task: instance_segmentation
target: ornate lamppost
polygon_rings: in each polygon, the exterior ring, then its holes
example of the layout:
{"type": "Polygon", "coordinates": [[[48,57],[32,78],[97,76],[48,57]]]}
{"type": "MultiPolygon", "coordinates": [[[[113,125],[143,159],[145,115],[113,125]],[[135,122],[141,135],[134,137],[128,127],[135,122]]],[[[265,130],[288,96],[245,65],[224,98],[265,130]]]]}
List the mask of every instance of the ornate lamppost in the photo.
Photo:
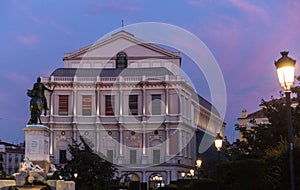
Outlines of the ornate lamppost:
{"type": "Polygon", "coordinates": [[[190,169],[190,173],[191,179],[194,177],[195,173],[194,169],[190,169]]]}
{"type": "Polygon", "coordinates": [[[184,178],[186,174],[183,170],[181,173],[182,180],[183,178],[184,180],[184,178]]]}
{"type": "Polygon", "coordinates": [[[196,161],[196,163],[195,167],[197,171],[198,177],[199,180],[200,176],[200,171],[202,163],[202,160],[198,158],[196,161]]]}
{"type": "Polygon", "coordinates": [[[290,180],[291,190],[295,190],[295,183],[294,168],[294,164],[293,147],[294,149],[293,130],[291,114],[291,104],[290,100],[291,88],[294,84],[295,67],[296,61],[288,56],[289,51],[283,51],[285,52],[281,52],[282,57],[276,61],[275,60],[275,64],[279,81],[280,85],[284,88],[286,99],[287,120],[288,128],[288,133],[289,153],[289,158],[290,176],[290,180]]]}
{"type": "Polygon", "coordinates": [[[77,190],[78,188],[78,183],[77,185],[78,182],[77,181],[78,173],[76,172],[72,175],[74,175],[75,181],[75,189],[77,190]]]}
{"type": "Polygon", "coordinates": [[[220,133],[218,133],[215,139],[214,143],[218,153],[218,161],[220,161],[220,154],[222,146],[223,139],[221,135],[220,137],[220,133]]]}
{"type": "MultiPolygon", "coordinates": [[[[222,135],[221,137],[219,132],[215,138],[215,141],[214,141],[216,149],[217,149],[218,155],[218,164],[220,161],[220,156],[222,145],[223,139],[222,135]]],[[[216,167],[217,177],[217,181],[218,189],[220,189],[220,183],[219,185],[220,181],[219,166],[216,167]]]]}

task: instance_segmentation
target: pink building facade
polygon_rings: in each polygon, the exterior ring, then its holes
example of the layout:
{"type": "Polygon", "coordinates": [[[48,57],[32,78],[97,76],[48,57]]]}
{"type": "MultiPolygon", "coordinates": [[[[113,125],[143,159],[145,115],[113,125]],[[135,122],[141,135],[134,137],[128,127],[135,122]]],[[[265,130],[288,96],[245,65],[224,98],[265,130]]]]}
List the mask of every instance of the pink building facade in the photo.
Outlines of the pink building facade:
{"type": "Polygon", "coordinates": [[[216,136],[216,133],[224,134],[225,123],[211,104],[196,93],[192,86],[185,78],[180,75],[181,59],[179,52],[173,52],[155,45],[143,41],[124,31],[120,31],[94,44],[64,55],[64,67],[56,69],[50,76],[42,77],[42,82],[49,87],[55,89],[53,95],[47,94],[48,98],[49,114],[42,118],[44,123],[48,125],[52,131],[50,137],[50,153],[52,161],[56,164],[63,164],[70,156],[67,150],[68,144],[72,143],[72,138],[79,141],[79,134],[93,145],[94,150],[105,155],[105,158],[117,165],[118,169],[117,176],[128,176],[134,181],[145,182],[152,184],[155,176],[159,176],[162,185],[181,178],[179,172],[188,171],[194,167],[197,154],[195,131],[202,131],[212,136],[216,136]]]}

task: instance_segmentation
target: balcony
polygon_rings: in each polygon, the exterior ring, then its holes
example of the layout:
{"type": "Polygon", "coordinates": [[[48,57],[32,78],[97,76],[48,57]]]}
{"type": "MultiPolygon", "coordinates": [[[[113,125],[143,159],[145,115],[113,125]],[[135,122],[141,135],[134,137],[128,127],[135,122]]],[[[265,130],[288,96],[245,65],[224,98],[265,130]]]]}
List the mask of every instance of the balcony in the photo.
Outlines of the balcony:
{"type": "Polygon", "coordinates": [[[51,82],[68,83],[78,82],[81,83],[107,83],[124,82],[128,83],[129,82],[137,83],[138,82],[163,82],[180,81],[187,82],[185,79],[180,76],[168,75],[164,75],[166,76],[129,76],[109,77],[76,77],[78,76],[70,77],[55,76],[47,77],[41,77],[43,83],[51,82]]]}

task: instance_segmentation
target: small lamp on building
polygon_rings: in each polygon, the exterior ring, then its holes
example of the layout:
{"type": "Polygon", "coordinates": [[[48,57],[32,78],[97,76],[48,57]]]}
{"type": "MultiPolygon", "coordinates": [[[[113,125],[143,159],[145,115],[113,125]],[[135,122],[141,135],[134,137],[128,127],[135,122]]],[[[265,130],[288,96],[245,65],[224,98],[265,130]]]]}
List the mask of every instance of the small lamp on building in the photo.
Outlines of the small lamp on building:
{"type": "Polygon", "coordinates": [[[289,152],[289,156],[290,176],[290,180],[291,190],[295,190],[295,176],[294,169],[293,144],[293,130],[291,114],[291,104],[290,100],[291,88],[294,85],[295,69],[296,60],[293,59],[287,56],[289,52],[285,51],[286,52],[281,52],[282,57],[276,61],[275,60],[275,64],[279,81],[280,84],[284,89],[286,97],[287,122],[288,128],[288,132],[289,152]]]}
{"type": "Polygon", "coordinates": [[[196,163],[195,167],[197,171],[198,177],[199,180],[200,176],[200,171],[202,163],[202,160],[198,158],[196,161],[196,163]]]}

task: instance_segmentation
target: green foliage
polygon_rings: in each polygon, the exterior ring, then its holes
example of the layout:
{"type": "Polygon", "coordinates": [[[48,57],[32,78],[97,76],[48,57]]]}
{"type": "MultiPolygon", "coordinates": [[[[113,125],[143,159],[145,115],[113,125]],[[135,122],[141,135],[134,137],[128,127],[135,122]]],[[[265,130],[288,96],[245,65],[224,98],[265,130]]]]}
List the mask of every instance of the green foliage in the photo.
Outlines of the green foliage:
{"type": "MultiPolygon", "coordinates": [[[[176,186],[178,190],[195,190],[202,189],[217,190],[217,183],[215,180],[206,178],[202,178],[198,179],[192,179],[178,180],[176,184],[170,187],[172,189],[176,189],[176,186]]],[[[163,189],[165,188],[160,188],[163,189]]],[[[167,187],[166,189],[168,189],[167,187]]]]}
{"type": "Polygon", "coordinates": [[[287,163],[288,157],[288,153],[287,155],[288,149],[288,144],[285,140],[281,140],[278,144],[278,146],[267,150],[265,155],[264,158],[266,162],[267,168],[267,173],[266,178],[267,182],[271,185],[273,189],[286,189],[283,187],[288,187],[289,185],[289,178],[288,161],[287,163]]]}
{"type": "Polygon", "coordinates": [[[71,173],[78,173],[77,179],[74,179],[78,186],[78,189],[82,190],[89,189],[105,189],[105,190],[109,189],[108,187],[112,181],[112,179],[116,170],[111,163],[107,161],[94,152],[89,144],[80,136],[81,143],[77,143],[74,139],[72,145],[69,145],[69,151],[72,155],[72,159],[67,161],[67,165],[66,165],[65,169],[71,173]]]}
{"type": "MultiPolygon", "coordinates": [[[[265,155],[264,158],[266,162],[267,173],[266,178],[267,182],[272,186],[272,189],[289,189],[289,173],[288,150],[288,143],[287,141],[282,139],[278,144],[278,146],[267,150],[265,155]]],[[[296,137],[294,140],[295,154],[294,153],[295,163],[295,172],[296,174],[300,172],[300,163],[298,157],[299,159],[300,153],[300,138],[296,137]]],[[[296,176],[296,185],[300,186],[300,178],[296,176]]]]}
{"type": "Polygon", "coordinates": [[[223,163],[219,165],[219,169],[220,181],[221,189],[236,190],[241,190],[239,189],[248,190],[260,190],[268,189],[267,186],[265,179],[265,165],[264,161],[260,160],[241,160],[237,161],[232,161],[223,163]]]}

